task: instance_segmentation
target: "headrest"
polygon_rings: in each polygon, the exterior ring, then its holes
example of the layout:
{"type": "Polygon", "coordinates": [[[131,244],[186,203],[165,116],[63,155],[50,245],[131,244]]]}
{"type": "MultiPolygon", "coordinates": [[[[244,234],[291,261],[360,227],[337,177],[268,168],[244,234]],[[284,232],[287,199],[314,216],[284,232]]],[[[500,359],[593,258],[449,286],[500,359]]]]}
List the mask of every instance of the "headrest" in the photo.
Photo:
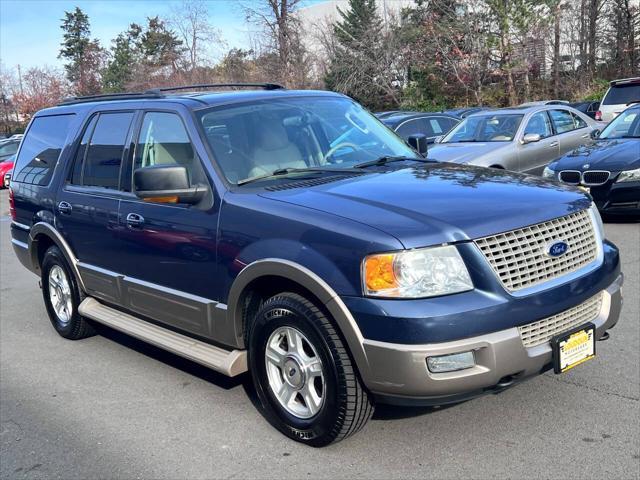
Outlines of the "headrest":
{"type": "Polygon", "coordinates": [[[276,150],[286,148],[290,143],[286,131],[279,119],[264,119],[261,123],[258,133],[258,147],[267,150],[276,150]]]}

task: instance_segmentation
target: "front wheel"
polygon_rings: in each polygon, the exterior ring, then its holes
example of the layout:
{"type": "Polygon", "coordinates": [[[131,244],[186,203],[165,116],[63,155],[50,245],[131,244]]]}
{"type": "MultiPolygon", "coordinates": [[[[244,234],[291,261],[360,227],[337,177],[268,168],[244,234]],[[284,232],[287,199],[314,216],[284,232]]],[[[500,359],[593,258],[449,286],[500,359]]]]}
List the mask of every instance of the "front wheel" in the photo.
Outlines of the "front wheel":
{"type": "Polygon", "coordinates": [[[263,414],[272,425],[294,440],[317,447],[321,447],[348,437],[361,429],[373,413],[373,406],[359,378],[340,336],[324,313],[308,300],[296,293],[282,293],[271,298],[264,303],[249,327],[248,338],[248,361],[263,414]]]}

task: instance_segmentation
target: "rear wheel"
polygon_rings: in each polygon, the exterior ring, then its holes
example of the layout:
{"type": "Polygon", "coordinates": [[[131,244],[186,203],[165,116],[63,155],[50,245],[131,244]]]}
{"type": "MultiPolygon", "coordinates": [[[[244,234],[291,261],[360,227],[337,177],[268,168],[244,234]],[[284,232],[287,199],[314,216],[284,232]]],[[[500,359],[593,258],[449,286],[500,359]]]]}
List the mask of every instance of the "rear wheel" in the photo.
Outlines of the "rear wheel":
{"type": "Polygon", "coordinates": [[[263,414],[272,425],[294,440],[317,447],[324,446],[352,435],[362,428],[373,412],[373,406],[359,378],[340,336],[326,315],[310,301],[295,293],[282,293],[271,298],[264,303],[249,326],[248,339],[249,365],[263,414]]]}
{"type": "Polygon", "coordinates": [[[44,301],[51,322],[55,329],[62,337],[74,340],[84,338],[95,334],[93,327],[88,321],[79,315],[78,310],[82,297],[75,278],[70,269],[64,256],[57,246],[52,246],[45,252],[41,269],[42,275],[41,279],[44,301]]]}

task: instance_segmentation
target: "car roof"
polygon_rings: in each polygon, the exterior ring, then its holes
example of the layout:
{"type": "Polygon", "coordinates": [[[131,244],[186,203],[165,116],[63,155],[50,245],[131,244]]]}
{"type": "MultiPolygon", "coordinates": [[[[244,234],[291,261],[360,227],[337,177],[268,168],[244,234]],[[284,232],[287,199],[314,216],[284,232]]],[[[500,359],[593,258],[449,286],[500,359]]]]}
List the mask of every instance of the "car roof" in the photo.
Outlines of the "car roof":
{"type": "Polygon", "coordinates": [[[443,117],[459,122],[460,118],[447,113],[437,112],[401,112],[381,118],[379,119],[386,125],[396,125],[410,119],[417,118],[438,116],[439,117],[443,117]]]}
{"type": "Polygon", "coordinates": [[[164,103],[179,103],[193,110],[231,103],[242,103],[247,101],[312,96],[349,98],[339,93],[320,90],[290,90],[279,88],[280,89],[251,90],[192,91],[188,92],[160,94],[147,93],[116,96],[100,96],[71,99],[56,106],[41,110],[37,115],[71,112],[92,108],[98,105],[125,106],[141,102],[152,102],[156,105],[164,103]]]}
{"type": "Polygon", "coordinates": [[[476,116],[489,115],[524,114],[535,113],[539,111],[553,110],[559,108],[571,108],[569,104],[549,105],[541,105],[526,106],[518,106],[484,110],[472,114],[467,117],[468,118],[476,116]]]}

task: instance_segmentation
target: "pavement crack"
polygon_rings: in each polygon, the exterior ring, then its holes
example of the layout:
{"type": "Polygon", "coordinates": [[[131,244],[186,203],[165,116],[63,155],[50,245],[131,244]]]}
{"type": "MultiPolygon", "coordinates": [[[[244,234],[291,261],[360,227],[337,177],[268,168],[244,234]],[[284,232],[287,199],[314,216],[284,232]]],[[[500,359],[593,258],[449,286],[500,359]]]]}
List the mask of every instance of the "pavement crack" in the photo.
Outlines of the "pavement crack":
{"type": "Polygon", "coordinates": [[[549,379],[563,383],[569,384],[581,388],[606,395],[620,398],[637,402],[640,401],[640,398],[630,396],[613,392],[607,391],[591,386],[572,381],[565,378],[560,378],[553,376],[547,376],[549,379]]]}

